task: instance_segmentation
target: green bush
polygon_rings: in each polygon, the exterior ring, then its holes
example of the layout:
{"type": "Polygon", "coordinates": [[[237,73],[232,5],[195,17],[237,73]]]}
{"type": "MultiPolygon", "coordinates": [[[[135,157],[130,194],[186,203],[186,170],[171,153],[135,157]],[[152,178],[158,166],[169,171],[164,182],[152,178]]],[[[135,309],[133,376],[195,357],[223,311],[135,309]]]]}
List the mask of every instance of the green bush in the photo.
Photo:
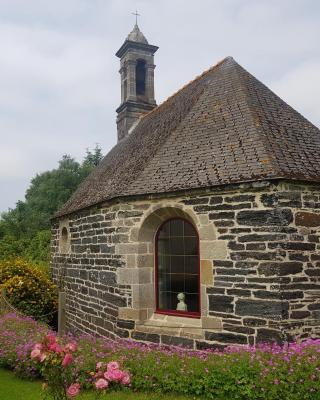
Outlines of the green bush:
{"type": "Polygon", "coordinates": [[[50,244],[51,234],[50,230],[43,230],[38,232],[31,240],[24,252],[24,257],[47,274],[49,273],[50,244]]]}
{"type": "MultiPolygon", "coordinates": [[[[16,257],[22,256],[25,251],[27,245],[28,247],[28,242],[26,239],[22,239],[18,240],[12,235],[8,234],[4,236],[1,238],[0,236],[0,260],[7,260],[16,257]]],[[[1,275],[0,278],[1,280],[1,275]]]]}
{"type": "Polygon", "coordinates": [[[0,288],[4,289],[7,298],[12,306],[24,314],[46,322],[51,322],[57,311],[57,289],[54,283],[48,277],[48,276],[36,267],[21,259],[12,259],[14,260],[0,262],[0,288]]]}

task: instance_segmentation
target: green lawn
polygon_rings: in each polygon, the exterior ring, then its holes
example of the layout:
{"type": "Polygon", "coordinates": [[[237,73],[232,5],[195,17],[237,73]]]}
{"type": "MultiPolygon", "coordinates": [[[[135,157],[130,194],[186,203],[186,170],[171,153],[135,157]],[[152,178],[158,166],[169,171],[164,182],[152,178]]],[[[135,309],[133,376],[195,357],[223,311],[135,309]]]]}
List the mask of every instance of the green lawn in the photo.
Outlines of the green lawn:
{"type": "MultiPolygon", "coordinates": [[[[41,394],[42,390],[40,381],[32,382],[15,377],[13,373],[6,370],[0,369],[0,400],[42,400],[41,394]]],[[[147,393],[148,394],[120,393],[111,392],[111,393],[101,398],[103,399],[110,400],[190,400],[190,398],[173,395],[159,395],[147,393]]],[[[80,400],[92,400],[95,398],[93,393],[87,393],[77,397],[80,400]]]]}

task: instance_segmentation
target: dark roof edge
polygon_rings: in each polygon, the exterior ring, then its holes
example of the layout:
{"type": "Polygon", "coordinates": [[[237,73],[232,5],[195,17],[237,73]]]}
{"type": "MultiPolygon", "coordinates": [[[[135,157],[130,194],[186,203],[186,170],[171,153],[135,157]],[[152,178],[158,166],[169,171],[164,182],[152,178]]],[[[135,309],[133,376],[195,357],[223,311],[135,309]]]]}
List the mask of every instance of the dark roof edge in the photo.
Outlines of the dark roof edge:
{"type": "Polygon", "coordinates": [[[169,192],[157,193],[151,193],[127,195],[113,197],[90,205],[73,211],[59,214],[58,211],[52,218],[51,216],[50,221],[54,221],[89,209],[104,204],[110,204],[129,200],[133,201],[138,200],[151,200],[166,197],[177,197],[183,195],[193,195],[208,193],[214,190],[221,191],[238,189],[241,185],[249,185],[240,189],[246,190],[251,189],[258,190],[264,187],[269,187],[272,183],[276,184],[280,182],[287,182],[293,184],[311,185],[320,184],[320,182],[315,180],[314,181],[308,180],[294,179],[278,176],[279,177],[255,179],[234,183],[216,185],[191,189],[182,189],[169,192]]]}

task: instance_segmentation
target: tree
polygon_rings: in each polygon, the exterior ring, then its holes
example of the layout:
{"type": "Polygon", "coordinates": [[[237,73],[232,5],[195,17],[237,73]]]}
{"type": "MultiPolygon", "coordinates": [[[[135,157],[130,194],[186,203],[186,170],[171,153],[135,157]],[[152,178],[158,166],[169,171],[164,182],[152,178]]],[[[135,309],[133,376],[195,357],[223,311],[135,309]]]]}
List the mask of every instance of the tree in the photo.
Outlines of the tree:
{"type": "Polygon", "coordinates": [[[26,192],[25,201],[18,201],[15,208],[3,213],[0,218],[0,259],[5,259],[11,254],[15,256],[22,256],[31,261],[48,261],[49,247],[49,239],[50,219],[54,214],[69,198],[79,185],[90,173],[94,167],[98,165],[102,158],[102,151],[100,146],[96,145],[92,152],[88,148],[81,164],[69,155],[64,155],[58,164],[58,168],[38,174],[32,179],[29,187],[26,192]]]}

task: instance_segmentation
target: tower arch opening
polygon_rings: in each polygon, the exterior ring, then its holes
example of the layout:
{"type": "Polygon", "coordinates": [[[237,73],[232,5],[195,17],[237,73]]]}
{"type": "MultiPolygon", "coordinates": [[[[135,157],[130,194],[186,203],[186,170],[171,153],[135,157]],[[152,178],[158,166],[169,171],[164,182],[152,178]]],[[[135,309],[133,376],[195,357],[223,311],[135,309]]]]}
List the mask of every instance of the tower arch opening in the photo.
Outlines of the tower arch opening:
{"type": "Polygon", "coordinates": [[[141,59],[138,59],[136,65],[136,95],[139,96],[144,96],[146,93],[146,61],[141,59]]]}

